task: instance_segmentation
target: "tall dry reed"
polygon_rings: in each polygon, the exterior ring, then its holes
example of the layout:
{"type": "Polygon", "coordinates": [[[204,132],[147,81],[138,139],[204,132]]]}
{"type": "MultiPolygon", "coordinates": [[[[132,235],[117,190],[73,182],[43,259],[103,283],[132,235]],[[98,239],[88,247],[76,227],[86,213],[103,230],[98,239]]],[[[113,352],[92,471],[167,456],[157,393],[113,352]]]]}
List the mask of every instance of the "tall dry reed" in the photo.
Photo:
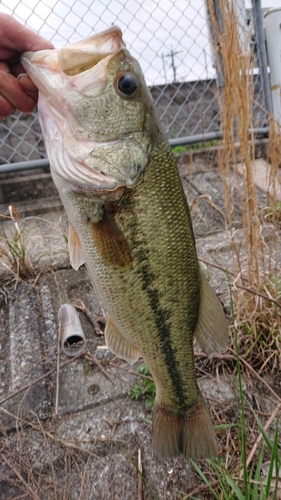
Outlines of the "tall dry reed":
{"type": "Polygon", "coordinates": [[[214,52],[217,69],[222,77],[223,85],[217,90],[223,130],[223,146],[219,151],[218,159],[224,191],[226,216],[231,239],[232,249],[235,255],[234,274],[234,283],[239,287],[233,296],[235,305],[235,317],[242,333],[240,340],[244,346],[245,352],[255,362],[262,355],[261,366],[267,365],[265,353],[272,347],[276,355],[269,353],[271,369],[280,367],[279,345],[281,341],[280,303],[281,299],[280,250],[280,241],[278,234],[281,218],[277,198],[278,168],[281,157],[281,131],[271,116],[267,116],[271,131],[268,147],[268,171],[267,202],[265,207],[259,206],[255,178],[255,140],[253,129],[254,75],[254,58],[250,48],[250,32],[244,37],[240,36],[235,3],[230,0],[220,0],[220,16],[216,18],[213,0],[208,0],[208,9],[214,32],[214,52]],[[239,205],[241,213],[241,220],[237,228],[237,219],[234,219],[234,205],[239,205]]]}

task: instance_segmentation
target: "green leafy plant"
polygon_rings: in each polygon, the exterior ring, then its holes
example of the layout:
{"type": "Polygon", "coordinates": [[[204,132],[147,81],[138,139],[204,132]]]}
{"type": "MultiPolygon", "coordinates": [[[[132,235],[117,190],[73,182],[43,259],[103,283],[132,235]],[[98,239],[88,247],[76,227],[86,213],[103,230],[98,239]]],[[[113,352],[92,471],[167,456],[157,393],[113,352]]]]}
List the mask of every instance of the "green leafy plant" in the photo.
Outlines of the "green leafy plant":
{"type": "Polygon", "coordinates": [[[281,201],[277,200],[272,205],[272,206],[267,207],[263,210],[265,219],[271,222],[281,222],[281,201]]]}
{"type": "Polygon", "coordinates": [[[172,149],[173,153],[175,154],[184,153],[188,151],[188,147],[184,145],[177,145],[179,146],[174,146],[172,149]]]}
{"type": "Polygon", "coordinates": [[[199,150],[206,149],[211,147],[216,146],[219,144],[219,140],[213,140],[211,141],[204,141],[196,143],[193,144],[189,146],[185,145],[179,145],[172,147],[172,150],[174,154],[176,154],[188,152],[192,150],[199,150]]]}
{"type": "Polygon", "coordinates": [[[139,382],[135,383],[131,389],[130,394],[131,399],[137,400],[141,397],[144,397],[148,406],[152,410],[154,403],[156,391],[155,384],[152,378],[148,368],[145,364],[142,364],[136,372],[144,376],[139,382]]]}
{"type": "Polygon", "coordinates": [[[17,209],[13,206],[9,207],[10,216],[6,216],[0,215],[0,217],[5,218],[11,219],[14,223],[14,231],[10,234],[7,233],[2,225],[0,225],[0,254],[8,264],[7,264],[10,269],[17,274],[18,277],[26,277],[28,274],[26,259],[25,243],[20,229],[19,222],[19,215],[17,209]]]}

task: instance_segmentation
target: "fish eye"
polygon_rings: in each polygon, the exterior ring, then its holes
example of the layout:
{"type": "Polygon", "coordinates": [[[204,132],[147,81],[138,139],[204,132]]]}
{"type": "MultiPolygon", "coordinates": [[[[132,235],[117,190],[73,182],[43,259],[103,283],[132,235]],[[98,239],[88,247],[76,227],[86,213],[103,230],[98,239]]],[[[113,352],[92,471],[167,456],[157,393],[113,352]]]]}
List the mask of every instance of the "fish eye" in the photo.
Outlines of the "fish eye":
{"type": "Polygon", "coordinates": [[[119,90],[124,94],[128,96],[131,96],[136,90],[138,85],[137,84],[135,77],[131,74],[128,73],[123,75],[118,79],[117,85],[119,90]]]}

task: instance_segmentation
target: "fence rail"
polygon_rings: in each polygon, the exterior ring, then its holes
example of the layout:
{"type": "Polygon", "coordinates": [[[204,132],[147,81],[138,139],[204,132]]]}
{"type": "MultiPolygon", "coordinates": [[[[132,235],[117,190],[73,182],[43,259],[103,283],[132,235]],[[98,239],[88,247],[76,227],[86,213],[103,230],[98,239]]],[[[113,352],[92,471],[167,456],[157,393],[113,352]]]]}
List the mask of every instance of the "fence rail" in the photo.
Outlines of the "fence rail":
{"type": "MultiPolygon", "coordinates": [[[[217,77],[210,39],[211,29],[204,0],[100,0],[54,1],[31,0],[27,1],[1,0],[0,11],[12,14],[22,22],[54,43],[55,47],[62,47],[106,28],[113,24],[119,25],[122,30],[127,47],[140,63],[154,99],[162,122],[169,138],[173,144],[181,142],[191,143],[211,137],[218,139],[221,135],[221,123],[217,97],[218,93],[217,77]]],[[[16,112],[0,124],[0,173],[8,170],[8,164],[16,163],[17,168],[28,167],[28,163],[35,165],[46,157],[44,146],[36,111],[29,116],[16,112]]],[[[266,133],[266,103],[261,78],[265,74],[257,70],[255,80],[254,128],[266,133]]],[[[253,30],[254,25],[251,9],[245,12],[243,0],[236,0],[239,9],[246,15],[245,26],[253,30]]],[[[217,5],[219,0],[212,0],[217,5]]],[[[254,47],[254,35],[252,41],[254,47]]]]}

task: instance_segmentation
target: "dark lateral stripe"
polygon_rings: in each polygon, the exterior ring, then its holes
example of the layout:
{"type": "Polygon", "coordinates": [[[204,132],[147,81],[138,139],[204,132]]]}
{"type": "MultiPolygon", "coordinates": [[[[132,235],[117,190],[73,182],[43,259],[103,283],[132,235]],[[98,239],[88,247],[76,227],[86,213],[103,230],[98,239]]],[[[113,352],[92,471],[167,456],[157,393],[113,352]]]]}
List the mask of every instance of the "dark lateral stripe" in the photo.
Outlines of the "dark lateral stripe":
{"type": "Polygon", "coordinates": [[[153,287],[155,279],[154,275],[150,268],[148,257],[150,252],[146,249],[140,248],[136,253],[134,257],[136,258],[138,270],[137,271],[142,280],[142,289],[147,293],[155,322],[159,334],[160,340],[161,350],[164,354],[166,365],[174,387],[180,410],[185,413],[190,407],[187,403],[187,399],[183,387],[183,380],[180,371],[178,370],[176,357],[172,346],[172,342],[170,326],[167,321],[170,315],[169,312],[161,307],[160,303],[158,290],[153,287]]]}

